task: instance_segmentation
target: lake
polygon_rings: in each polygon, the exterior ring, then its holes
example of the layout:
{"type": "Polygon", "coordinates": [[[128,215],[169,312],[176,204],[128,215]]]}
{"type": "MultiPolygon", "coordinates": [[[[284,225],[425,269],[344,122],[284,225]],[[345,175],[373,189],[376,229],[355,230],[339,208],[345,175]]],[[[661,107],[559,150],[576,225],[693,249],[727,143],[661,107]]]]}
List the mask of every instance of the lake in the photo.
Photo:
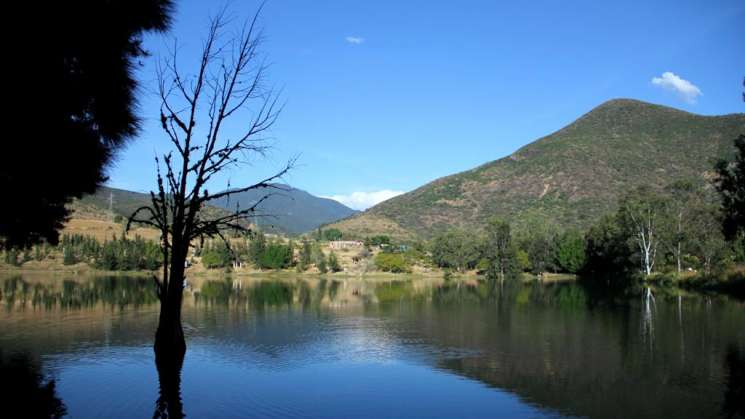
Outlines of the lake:
{"type": "Polygon", "coordinates": [[[490,417],[697,418],[736,417],[743,414],[742,390],[745,373],[745,303],[727,298],[657,290],[652,301],[633,293],[621,296],[572,282],[550,284],[506,282],[368,279],[339,280],[297,277],[197,280],[186,288],[183,317],[188,349],[180,376],[157,372],[152,345],[159,307],[149,279],[138,277],[90,277],[26,275],[1,277],[0,344],[0,377],[6,418],[9,403],[23,406],[25,417],[46,408],[75,417],[151,417],[166,414],[165,401],[170,400],[171,415],[183,413],[191,417],[332,418],[479,418],[490,417]]]}

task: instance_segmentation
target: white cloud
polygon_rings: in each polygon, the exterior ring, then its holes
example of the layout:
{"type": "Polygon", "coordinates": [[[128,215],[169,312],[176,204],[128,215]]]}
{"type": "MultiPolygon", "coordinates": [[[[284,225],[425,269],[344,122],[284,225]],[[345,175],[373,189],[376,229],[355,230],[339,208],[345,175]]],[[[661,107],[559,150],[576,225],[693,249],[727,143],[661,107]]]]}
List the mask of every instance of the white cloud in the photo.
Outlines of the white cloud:
{"type": "Polygon", "coordinates": [[[703,94],[699,88],[688,80],[683,79],[677,75],[671,72],[664,72],[661,77],[652,77],[652,84],[676,93],[686,102],[690,104],[696,103],[697,98],[703,94]]]}
{"type": "Polygon", "coordinates": [[[351,208],[359,210],[363,210],[389,199],[404,193],[403,191],[386,190],[384,190],[369,192],[356,192],[346,195],[338,195],[326,196],[326,198],[335,200],[351,208]]]}
{"type": "Polygon", "coordinates": [[[364,38],[356,36],[349,36],[345,37],[345,39],[346,42],[351,44],[356,45],[362,44],[365,40],[364,38]]]}

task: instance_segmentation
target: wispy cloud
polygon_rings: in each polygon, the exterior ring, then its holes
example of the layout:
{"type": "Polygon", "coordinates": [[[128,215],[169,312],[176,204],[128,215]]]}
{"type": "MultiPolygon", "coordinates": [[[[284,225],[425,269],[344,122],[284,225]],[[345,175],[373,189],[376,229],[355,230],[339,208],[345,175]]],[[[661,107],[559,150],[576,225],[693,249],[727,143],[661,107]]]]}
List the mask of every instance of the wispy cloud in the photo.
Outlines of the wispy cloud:
{"type": "Polygon", "coordinates": [[[404,193],[403,191],[398,191],[385,189],[371,192],[353,192],[347,195],[338,195],[326,196],[326,197],[337,201],[351,208],[359,210],[363,210],[389,199],[404,193]]]}
{"type": "Polygon", "coordinates": [[[699,88],[691,82],[680,77],[672,72],[663,72],[662,77],[652,77],[652,84],[677,93],[679,97],[689,104],[694,104],[699,96],[704,95],[699,88]]]}
{"type": "Polygon", "coordinates": [[[362,44],[365,40],[364,38],[356,36],[347,36],[346,38],[345,36],[345,41],[350,44],[357,45],[362,44]]]}

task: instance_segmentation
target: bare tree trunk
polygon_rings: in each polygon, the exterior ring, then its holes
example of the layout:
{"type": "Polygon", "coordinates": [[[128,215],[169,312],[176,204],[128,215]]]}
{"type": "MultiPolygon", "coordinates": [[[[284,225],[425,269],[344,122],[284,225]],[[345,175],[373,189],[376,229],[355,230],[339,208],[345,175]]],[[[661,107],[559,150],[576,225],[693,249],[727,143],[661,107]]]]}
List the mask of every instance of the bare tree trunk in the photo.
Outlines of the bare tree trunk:
{"type": "Polygon", "coordinates": [[[181,312],[183,296],[184,270],[186,256],[184,251],[174,252],[172,257],[170,277],[167,283],[167,288],[161,294],[161,307],[158,327],[156,333],[154,348],[157,356],[165,356],[165,354],[171,354],[182,357],[186,350],[186,345],[181,320],[181,312]]]}

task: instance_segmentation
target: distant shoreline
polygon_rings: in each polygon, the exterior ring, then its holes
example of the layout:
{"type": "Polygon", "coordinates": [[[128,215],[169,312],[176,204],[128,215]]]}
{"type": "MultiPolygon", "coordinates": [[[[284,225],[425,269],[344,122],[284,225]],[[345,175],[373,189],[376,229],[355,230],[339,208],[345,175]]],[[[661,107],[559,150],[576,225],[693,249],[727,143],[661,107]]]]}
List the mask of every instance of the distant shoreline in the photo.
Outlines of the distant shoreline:
{"type": "MultiPolygon", "coordinates": [[[[292,269],[276,270],[266,270],[244,269],[229,271],[218,269],[196,269],[191,268],[186,271],[185,277],[192,277],[218,279],[227,276],[241,278],[246,278],[254,276],[261,277],[311,277],[345,279],[370,278],[408,279],[412,278],[423,279],[442,279],[446,276],[444,270],[435,270],[427,272],[397,273],[378,271],[370,271],[362,273],[342,272],[331,273],[307,272],[298,272],[292,269]]],[[[51,269],[15,267],[6,265],[0,267],[0,274],[48,274],[56,276],[61,275],[114,276],[126,276],[149,277],[156,275],[160,277],[161,271],[138,270],[120,271],[112,271],[96,269],[84,264],[78,264],[65,268],[56,267],[51,269]]],[[[544,283],[570,281],[574,281],[578,279],[577,275],[554,273],[545,273],[541,279],[544,283]]],[[[453,279],[480,279],[485,278],[472,271],[453,274],[453,279]]],[[[524,273],[520,277],[521,281],[528,282],[539,280],[536,275],[524,273]]]]}

